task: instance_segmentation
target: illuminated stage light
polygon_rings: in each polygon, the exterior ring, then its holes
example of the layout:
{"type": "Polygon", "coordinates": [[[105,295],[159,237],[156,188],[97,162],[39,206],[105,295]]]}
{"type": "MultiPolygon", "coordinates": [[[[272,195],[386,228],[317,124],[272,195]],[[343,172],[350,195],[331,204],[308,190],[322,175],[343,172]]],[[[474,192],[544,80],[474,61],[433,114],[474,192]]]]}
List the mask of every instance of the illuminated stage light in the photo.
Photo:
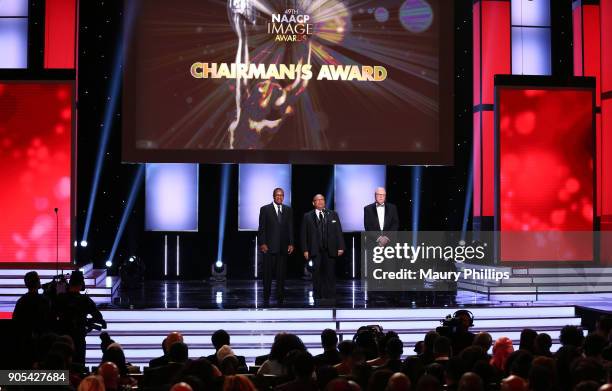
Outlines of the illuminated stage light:
{"type": "Polygon", "coordinates": [[[216,298],[216,304],[222,304],[223,302],[223,295],[221,291],[217,291],[215,296],[216,298]]]}
{"type": "Polygon", "coordinates": [[[313,267],[313,263],[311,259],[308,263],[309,268],[310,267],[313,267]]]}
{"type": "Polygon", "coordinates": [[[107,268],[113,267],[112,266],[113,264],[111,260],[107,260],[105,264],[107,268]]]}
{"type": "Polygon", "coordinates": [[[212,273],[211,279],[215,281],[225,281],[227,269],[222,261],[223,257],[223,250],[225,230],[227,210],[227,201],[229,193],[230,176],[231,170],[231,165],[227,164],[223,164],[222,171],[220,189],[219,222],[217,260],[215,264],[211,265],[212,273]]]}
{"type": "Polygon", "coordinates": [[[88,242],[86,240],[82,240],[80,243],[81,247],[85,247],[84,248],[88,246],[88,242]]]}
{"type": "Polygon", "coordinates": [[[77,247],[78,246],[78,242],[75,240],[73,244],[74,247],[77,247]]]}
{"type": "Polygon", "coordinates": [[[130,256],[132,257],[129,257],[128,261],[131,263],[135,261],[135,257],[134,256],[130,256]]]}
{"type": "MultiPolygon", "coordinates": [[[[108,94],[110,98],[106,107],[102,124],[102,131],[100,134],[100,139],[94,167],[93,177],[83,234],[83,240],[86,244],[90,228],[98,188],[107,147],[115,114],[115,110],[121,94],[121,83],[123,79],[122,69],[124,48],[122,45],[118,45],[112,72],[114,76],[111,80],[110,86],[108,94]]],[[[126,10],[124,20],[124,32],[123,42],[129,42],[129,34],[132,30],[131,26],[135,15],[135,6],[136,2],[128,2],[129,6],[126,6],[126,10]]]]}
{"type": "Polygon", "coordinates": [[[133,207],[144,179],[145,173],[145,165],[143,164],[138,166],[130,191],[127,202],[120,221],[117,233],[114,240],[113,245],[110,252],[109,259],[113,259],[114,257],[122,237],[125,227],[133,209],[133,207]]]}

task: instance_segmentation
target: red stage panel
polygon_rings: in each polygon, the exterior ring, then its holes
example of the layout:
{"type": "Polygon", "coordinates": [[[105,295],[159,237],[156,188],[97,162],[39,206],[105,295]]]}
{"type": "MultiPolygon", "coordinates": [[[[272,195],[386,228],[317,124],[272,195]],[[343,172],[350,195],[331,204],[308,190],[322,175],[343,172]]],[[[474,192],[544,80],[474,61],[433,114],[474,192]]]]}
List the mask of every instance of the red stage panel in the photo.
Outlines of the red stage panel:
{"type": "Polygon", "coordinates": [[[601,0],[600,6],[601,20],[601,60],[602,79],[601,88],[603,93],[612,92],[612,0],[601,0]]]}
{"type": "Polygon", "coordinates": [[[501,261],[588,261],[593,259],[593,225],[594,179],[593,174],[594,140],[592,94],[590,90],[500,88],[499,95],[499,218],[501,234],[501,261]]]}
{"type": "Polygon", "coordinates": [[[46,0],[45,5],[45,39],[44,62],[45,68],[75,69],[76,15],[76,0],[46,0]]]}
{"type": "Polygon", "coordinates": [[[574,6],[572,14],[573,26],[573,41],[574,74],[577,76],[583,76],[583,63],[582,65],[583,58],[582,35],[582,7],[578,5],[574,6]]]}
{"type": "Polygon", "coordinates": [[[510,35],[510,1],[481,1],[482,7],[482,80],[482,103],[487,104],[494,104],[494,75],[499,74],[511,74],[511,69],[510,56],[511,52],[510,35]]]}
{"type": "Polygon", "coordinates": [[[481,71],[481,46],[480,42],[481,38],[480,36],[481,24],[481,6],[482,2],[478,2],[473,5],[473,60],[473,105],[477,107],[481,102],[480,86],[482,78],[481,71]]]}
{"type": "Polygon", "coordinates": [[[490,111],[486,111],[482,113],[482,155],[483,165],[481,169],[482,175],[482,210],[483,216],[494,216],[494,186],[495,182],[494,163],[494,112],[490,111]]]}
{"type": "Polygon", "coordinates": [[[0,168],[3,173],[0,177],[0,204],[2,219],[0,226],[0,262],[56,262],[56,223],[54,208],[59,208],[59,262],[69,262],[71,257],[71,138],[73,111],[73,84],[68,82],[11,82],[0,84],[0,168]]]}
{"type": "Polygon", "coordinates": [[[474,132],[473,155],[474,160],[473,189],[473,216],[481,216],[481,199],[482,201],[481,192],[481,148],[480,125],[480,119],[481,113],[474,113],[474,132]]]}

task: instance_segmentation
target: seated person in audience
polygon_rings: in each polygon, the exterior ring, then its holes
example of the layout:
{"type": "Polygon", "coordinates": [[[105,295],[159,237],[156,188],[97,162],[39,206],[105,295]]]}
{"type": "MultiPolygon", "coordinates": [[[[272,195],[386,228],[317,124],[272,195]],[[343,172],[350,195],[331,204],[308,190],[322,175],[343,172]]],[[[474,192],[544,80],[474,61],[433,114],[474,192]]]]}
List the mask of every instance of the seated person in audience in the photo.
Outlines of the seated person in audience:
{"type": "Polygon", "coordinates": [[[105,391],[104,382],[101,376],[95,375],[90,375],[83,379],[78,386],[77,391],[105,391]]]}
{"type": "Polygon", "coordinates": [[[295,335],[287,333],[281,333],[275,337],[275,341],[272,346],[268,359],[264,362],[258,371],[257,375],[272,375],[281,376],[287,374],[287,369],[285,365],[286,361],[286,357],[289,352],[293,350],[301,350],[306,351],[306,348],[300,338],[295,335]]]}
{"type": "Polygon", "coordinates": [[[526,328],[521,331],[520,338],[519,349],[528,351],[533,354],[535,350],[535,341],[538,335],[536,331],[532,329],[526,328]]]}
{"type": "Polygon", "coordinates": [[[321,334],[321,344],[324,352],[314,357],[314,362],[316,367],[327,366],[332,366],[338,364],[340,361],[340,355],[337,348],[338,340],[335,330],[329,329],[325,329],[321,334]]]}
{"type": "MultiPolygon", "coordinates": [[[[208,361],[219,368],[221,363],[218,360],[218,351],[224,346],[228,346],[231,350],[230,339],[230,335],[224,330],[220,329],[220,330],[215,331],[211,337],[211,341],[215,349],[215,353],[210,355],[207,357],[208,361]]],[[[232,351],[239,363],[238,369],[238,373],[244,373],[248,372],[248,367],[244,356],[235,355],[233,351],[232,351]]]]}
{"type": "Polygon", "coordinates": [[[137,385],[137,381],[133,377],[129,376],[129,373],[134,373],[139,371],[137,367],[132,366],[126,362],[126,359],[122,347],[117,343],[113,343],[108,346],[102,357],[102,362],[113,362],[117,367],[119,371],[120,377],[120,386],[133,386],[137,385]]]}
{"type": "Polygon", "coordinates": [[[218,367],[221,372],[225,375],[234,375],[238,373],[247,373],[248,371],[246,364],[243,364],[245,358],[241,361],[234,353],[230,346],[224,345],[217,351],[216,358],[218,363],[219,363],[218,367]]]}
{"type": "Polygon", "coordinates": [[[445,368],[448,361],[452,355],[453,350],[451,344],[452,344],[450,339],[444,336],[440,336],[440,337],[436,339],[434,344],[433,351],[435,359],[434,362],[440,364],[445,368]]]}
{"type": "Polygon", "coordinates": [[[405,374],[398,372],[392,375],[389,379],[385,391],[410,391],[411,387],[411,383],[409,378],[405,374]]]}
{"type": "Polygon", "coordinates": [[[152,368],[168,364],[168,358],[167,354],[171,345],[177,342],[183,342],[183,336],[178,332],[172,332],[163,340],[162,345],[163,355],[157,358],[150,360],[149,364],[149,368],[152,368]]]}
{"type": "Polygon", "coordinates": [[[476,374],[472,372],[466,372],[460,379],[458,387],[458,391],[483,391],[484,387],[482,379],[476,374]]]}
{"type": "Polygon", "coordinates": [[[119,391],[119,384],[120,376],[119,371],[117,367],[114,363],[110,362],[104,362],[99,366],[97,370],[97,374],[103,378],[105,391],[119,391]]]}
{"type": "Polygon", "coordinates": [[[244,375],[232,375],[225,377],[223,385],[223,391],[257,391],[256,387],[253,384],[249,379],[249,378],[244,375]]]}
{"type": "Polygon", "coordinates": [[[491,348],[493,343],[492,338],[490,334],[486,332],[480,332],[476,334],[473,342],[473,346],[478,346],[482,349],[483,353],[487,355],[489,360],[490,359],[490,355],[488,353],[491,348]]]}
{"type": "Polygon", "coordinates": [[[432,330],[426,333],[423,343],[423,352],[420,354],[418,356],[424,366],[434,362],[435,358],[434,353],[434,342],[441,336],[437,332],[432,330]]]}
{"type": "Polygon", "coordinates": [[[386,342],[385,346],[387,361],[379,368],[384,369],[388,369],[395,373],[400,371],[402,367],[401,355],[403,354],[403,343],[398,337],[392,337],[386,342]]]}
{"type": "Polygon", "coordinates": [[[386,348],[387,341],[392,338],[397,337],[397,333],[393,332],[394,331],[390,331],[378,339],[377,343],[378,349],[378,357],[374,359],[366,361],[368,365],[375,367],[381,366],[387,363],[388,359],[386,348]]]}
{"type": "Polygon", "coordinates": [[[294,380],[276,387],[275,391],[316,391],[318,388],[313,378],[314,368],[314,360],[311,354],[305,351],[294,351],[294,353],[291,362],[291,371],[294,377],[294,380]]]}
{"type": "Polygon", "coordinates": [[[168,357],[168,364],[161,366],[148,369],[144,371],[143,384],[147,386],[167,384],[183,370],[185,365],[188,361],[188,346],[182,342],[176,342],[170,346],[167,357],[168,357]]]}
{"type": "Polygon", "coordinates": [[[509,338],[505,337],[498,338],[493,347],[492,353],[493,353],[490,363],[498,372],[501,375],[505,375],[507,367],[507,361],[510,354],[514,351],[513,342],[509,338]]]}
{"type": "Polygon", "coordinates": [[[546,333],[539,333],[535,341],[535,354],[539,356],[552,357],[551,346],[552,348],[552,339],[550,335],[546,333]]]}
{"type": "Polygon", "coordinates": [[[342,341],[338,346],[339,353],[342,361],[334,366],[339,375],[349,376],[353,374],[357,366],[365,362],[365,357],[362,351],[358,347],[356,343],[352,341],[342,341]]]}

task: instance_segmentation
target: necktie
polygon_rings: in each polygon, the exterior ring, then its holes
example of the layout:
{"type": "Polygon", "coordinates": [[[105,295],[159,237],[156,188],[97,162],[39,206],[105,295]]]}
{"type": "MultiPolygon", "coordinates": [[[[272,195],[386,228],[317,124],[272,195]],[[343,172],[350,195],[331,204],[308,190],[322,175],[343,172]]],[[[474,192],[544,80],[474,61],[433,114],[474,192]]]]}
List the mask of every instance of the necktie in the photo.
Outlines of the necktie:
{"type": "Polygon", "coordinates": [[[281,206],[279,205],[277,205],[277,217],[279,222],[281,221],[282,215],[281,206]]]}

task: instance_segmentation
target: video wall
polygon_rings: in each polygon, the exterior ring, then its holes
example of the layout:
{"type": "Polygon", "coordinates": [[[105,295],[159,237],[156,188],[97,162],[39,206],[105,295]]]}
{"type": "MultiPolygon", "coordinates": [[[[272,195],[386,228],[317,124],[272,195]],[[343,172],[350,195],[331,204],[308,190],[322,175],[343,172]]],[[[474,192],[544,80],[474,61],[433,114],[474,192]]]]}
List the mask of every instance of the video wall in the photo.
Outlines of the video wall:
{"type": "Polygon", "coordinates": [[[71,201],[72,193],[71,170],[71,141],[73,125],[74,89],[72,82],[0,82],[0,166],[4,169],[0,179],[0,211],[3,220],[0,226],[0,262],[55,262],[58,243],[59,262],[71,262],[71,201]],[[57,221],[55,211],[57,207],[57,221]]]}
{"type": "Polygon", "coordinates": [[[498,163],[498,226],[501,232],[500,240],[501,260],[506,262],[559,261],[592,261],[594,257],[594,172],[595,142],[593,90],[585,88],[545,88],[497,87],[499,108],[498,119],[498,147],[496,152],[498,163]]]}
{"type": "Polygon", "coordinates": [[[123,95],[123,160],[132,162],[329,163],[430,164],[452,164],[453,126],[453,7],[440,0],[396,0],[351,2],[334,0],[309,1],[303,0],[240,0],[218,1],[186,0],[136,0],[129,5],[135,10],[134,23],[126,41],[123,95]]]}

